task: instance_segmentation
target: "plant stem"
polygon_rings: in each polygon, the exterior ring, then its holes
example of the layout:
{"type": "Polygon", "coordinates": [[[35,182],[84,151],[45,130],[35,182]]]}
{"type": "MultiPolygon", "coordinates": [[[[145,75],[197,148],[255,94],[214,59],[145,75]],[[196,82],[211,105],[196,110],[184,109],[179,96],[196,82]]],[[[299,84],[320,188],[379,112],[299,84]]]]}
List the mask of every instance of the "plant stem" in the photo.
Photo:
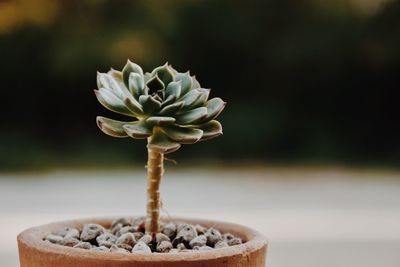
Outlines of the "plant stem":
{"type": "Polygon", "coordinates": [[[164,170],[163,164],[164,158],[163,154],[150,149],[148,149],[147,178],[148,187],[147,188],[147,213],[145,229],[147,234],[150,234],[155,240],[155,235],[159,232],[160,228],[160,193],[159,189],[164,170]]]}

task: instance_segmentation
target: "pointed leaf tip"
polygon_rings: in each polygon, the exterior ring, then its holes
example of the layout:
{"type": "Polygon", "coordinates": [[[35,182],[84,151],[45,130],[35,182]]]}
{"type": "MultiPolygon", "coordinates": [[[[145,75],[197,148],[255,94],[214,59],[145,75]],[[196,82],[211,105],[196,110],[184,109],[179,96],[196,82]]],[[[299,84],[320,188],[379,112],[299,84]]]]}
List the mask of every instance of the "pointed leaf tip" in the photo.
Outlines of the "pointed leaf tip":
{"type": "Polygon", "coordinates": [[[223,134],[223,131],[222,126],[219,121],[213,120],[199,126],[199,129],[203,130],[203,134],[201,138],[201,141],[203,141],[211,139],[219,136],[223,134]]]}
{"type": "Polygon", "coordinates": [[[106,134],[112,136],[112,137],[123,138],[128,136],[125,132],[122,126],[128,122],[123,122],[110,119],[100,116],[96,116],[96,121],[97,125],[101,131],[102,131],[106,134]]]}
{"type": "Polygon", "coordinates": [[[210,100],[206,103],[207,112],[208,114],[205,119],[200,122],[206,122],[214,119],[219,116],[220,113],[222,112],[226,105],[226,102],[225,102],[220,98],[217,97],[210,100]]]}
{"type": "Polygon", "coordinates": [[[167,87],[166,86],[165,93],[166,97],[173,95],[177,98],[179,98],[181,93],[181,83],[182,83],[179,79],[179,81],[170,82],[167,87]]]}
{"type": "Polygon", "coordinates": [[[158,74],[155,74],[153,77],[148,80],[146,84],[149,89],[148,95],[149,93],[150,95],[157,92],[157,91],[161,90],[165,88],[165,84],[164,83],[158,76],[158,74]]]}
{"type": "Polygon", "coordinates": [[[129,74],[128,82],[129,86],[129,90],[133,96],[137,99],[143,93],[145,86],[144,79],[143,75],[136,73],[133,72],[129,74]]]}
{"type": "Polygon", "coordinates": [[[199,88],[201,88],[201,86],[197,79],[195,75],[193,75],[192,78],[193,84],[192,88],[194,89],[199,88]]]}
{"type": "Polygon", "coordinates": [[[182,82],[181,87],[181,96],[185,95],[188,92],[192,89],[193,83],[192,79],[189,73],[188,72],[186,73],[177,73],[175,76],[174,81],[180,81],[182,82]]]}
{"type": "Polygon", "coordinates": [[[151,74],[153,76],[157,75],[166,87],[171,81],[172,82],[174,78],[174,74],[173,72],[170,68],[167,61],[167,63],[154,69],[151,74]]]}
{"type": "Polygon", "coordinates": [[[142,68],[138,65],[132,62],[128,59],[127,62],[122,71],[124,84],[125,84],[128,89],[129,87],[129,76],[131,72],[136,73],[142,77],[143,77],[143,72],[142,68]]]}

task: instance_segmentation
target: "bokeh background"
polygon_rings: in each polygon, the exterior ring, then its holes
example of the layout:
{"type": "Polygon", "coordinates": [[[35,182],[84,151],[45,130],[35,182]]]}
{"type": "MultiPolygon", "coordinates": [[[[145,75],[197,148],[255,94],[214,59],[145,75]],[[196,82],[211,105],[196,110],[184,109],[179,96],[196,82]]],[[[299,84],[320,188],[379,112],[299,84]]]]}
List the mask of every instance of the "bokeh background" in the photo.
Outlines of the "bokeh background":
{"type": "Polygon", "coordinates": [[[228,103],[227,110],[221,115],[225,136],[209,142],[186,147],[174,156],[178,159],[195,161],[236,160],[283,162],[306,162],[397,166],[400,158],[399,90],[400,78],[400,2],[387,0],[223,1],[184,0],[154,1],[121,1],[90,0],[78,1],[14,0],[0,2],[0,67],[2,92],[0,146],[0,170],[34,169],[65,166],[127,165],[144,160],[144,142],[133,142],[129,140],[115,140],[100,133],[95,124],[95,116],[108,113],[97,101],[94,95],[96,71],[107,71],[110,67],[121,69],[128,58],[150,70],[167,61],[181,71],[189,70],[196,75],[204,87],[213,89],[212,96],[220,96],[228,103]]]}
{"type": "Polygon", "coordinates": [[[101,133],[94,122],[97,115],[113,116],[97,102],[93,92],[96,86],[96,71],[106,72],[110,67],[121,69],[128,58],[149,70],[168,62],[181,71],[190,70],[199,80],[203,87],[212,89],[212,96],[222,97],[229,104],[219,118],[224,127],[224,136],[209,141],[184,147],[170,156],[179,162],[178,166],[166,166],[172,170],[165,182],[168,211],[173,214],[231,220],[258,228],[271,238],[270,267],[297,266],[399,266],[400,232],[396,226],[400,221],[400,126],[399,122],[400,48],[400,0],[250,0],[246,1],[226,0],[129,0],[0,0],[0,71],[1,83],[0,126],[0,225],[6,238],[0,238],[0,257],[10,267],[17,266],[15,236],[17,232],[31,225],[79,216],[143,213],[145,173],[143,166],[146,159],[145,142],[111,138],[101,133]],[[129,193],[122,190],[131,185],[137,205],[123,205],[118,200],[122,191],[127,202],[129,193]],[[200,194],[202,204],[191,197],[200,194]],[[205,198],[210,189],[216,196],[205,198]],[[104,201],[104,193],[114,197],[104,201]]]}

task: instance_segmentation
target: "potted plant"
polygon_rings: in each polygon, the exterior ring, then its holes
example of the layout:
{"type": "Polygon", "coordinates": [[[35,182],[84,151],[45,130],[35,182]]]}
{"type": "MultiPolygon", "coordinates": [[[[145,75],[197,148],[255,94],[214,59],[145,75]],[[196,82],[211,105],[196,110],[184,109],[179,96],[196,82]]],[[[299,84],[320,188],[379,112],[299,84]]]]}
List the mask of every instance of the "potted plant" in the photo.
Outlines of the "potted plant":
{"type": "Polygon", "coordinates": [[[97,89],[95,93],[100,103],[109,110],[131,117],[131,121],[119,121],[99,116],[96,120],[100,129],[110,136],[122,138],[147,139],[148,160],[147,167],[147,213],[146,217],[122,218],[99,218],[59,222],[28,229],[18,236],[19,255],[21,267],[48,267],[52,266],[65,267],[83,266],[87,267],[160,266],[235,266],[258,267],[265,266],[265,260],[267,245],[265,238],[257,232],[244,226],[221,222],[180,218],[160,218],[160,184],[164,170],[164,155],[178,150],[182,144],[190,144],[216,137],[222,134],[222,125],[215,119],[225,107],[225,102],[218,98],[209,99],[210,89],[202,89],[197,79],[188,72],[180,73],[167,64],[156,68],[151,73],[144,73],[141,67],[129,60],[121,72],[112,69],[106,73],[97,73],[97,89]]]}

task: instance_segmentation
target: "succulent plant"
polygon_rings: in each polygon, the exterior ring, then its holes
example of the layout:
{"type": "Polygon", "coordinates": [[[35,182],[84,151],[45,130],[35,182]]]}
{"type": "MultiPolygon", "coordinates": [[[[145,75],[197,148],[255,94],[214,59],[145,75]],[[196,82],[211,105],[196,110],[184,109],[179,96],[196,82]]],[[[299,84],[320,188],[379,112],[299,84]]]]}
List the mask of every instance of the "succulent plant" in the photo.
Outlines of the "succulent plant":
{"type": "Polygon", "coordinates": [[[103,117],[97,117],[97,124],[103,132],[114,137],[131,137],[137,139],[149,138],[148,148],[165,154],[175,151],[180,148],[181,144],[191,144],[201,140],[211,139],[223,133],[220,122],[214,120],[224,108],[225,102],[218,98],[208,99],[210,90],[202,88],[194,76],[190,76],[189,72],[179,73],[167,64],[156,68],[150,73],[143,73],[141,67],[129,60],[121,72],[112,69],[107,73],[97,73],[97,83],[99,90],[94,90],[100,103],[110,110],[136,119],[126,122],[118,121],[103,117]]]}
{"type": "Polygon", "coordinates": [[[119,121],[99,116],[97,118],[97,124],[104,133],[114,137],[131,137],[135,139],[147,139],[148,157],[148,204],[147,209],[146,232],[153,234],[159,232],[159,211],[160,207],[159,192],[159,186],[163,171],[164,154],[170,153],[179,149],[182,144],[190,144],[216,137],[222,134],[222,125],[214,119],[221,113],[226,103],[220,98],[209,99],[210,90],[202,88],[196,78],[188,72],[180,73],[167,63],[156,68],[151,73],[144,73],[140,66],[128,60],[122,71],[117,71],[113,69],[106,73],[97,73],[97,80],[98,89],[95,93],[100,103],[109,110],[131,117],[132,121],[119,121]]]}

